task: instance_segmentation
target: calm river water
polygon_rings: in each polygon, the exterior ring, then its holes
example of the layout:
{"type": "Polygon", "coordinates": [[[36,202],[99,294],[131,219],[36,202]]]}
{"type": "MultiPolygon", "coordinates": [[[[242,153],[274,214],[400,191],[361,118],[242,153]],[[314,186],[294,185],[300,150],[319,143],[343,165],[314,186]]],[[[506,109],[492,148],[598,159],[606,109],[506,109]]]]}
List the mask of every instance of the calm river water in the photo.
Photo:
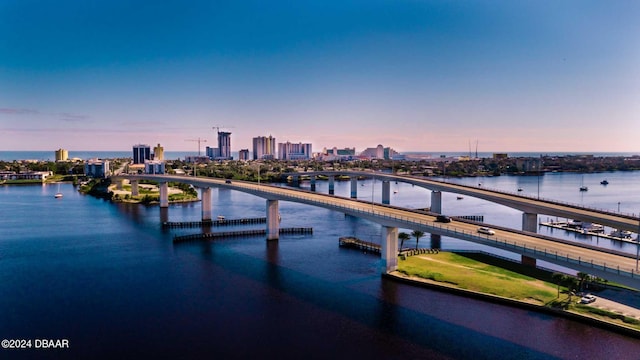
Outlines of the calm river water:
{"type": "MultiPolygon", "coordinates": [[[[267,242],[261,237],[172,244],[173,235],[193,233],[200,229],[161,230],[159,207],[119,205],[80,195],[70,183],[59,187],[65,197],[55,200],[58,185],[0,187],[0,336],[4,339],[69,339],[70,349],[0,350],[1,358],[200,358],[205,356],[218,358],[497,359],[623,359],[640,357],[640,340],[564,319],[396,283],[379,277],[380,257],[338,247],[339,236],[354,235],[367,240],[379,241],[381,230],[376,224],[323,209],[281,201],[282,227],[313,226],[313,235],[282,237],[278,242],[267,242]]],[[[540,196],[615,210],[632,213],[640,210],[640,172],[587,175],[549,174],[540,179],[540,196]],[[582,182],[590,187],[583,195],[577,190],[582,182]],[[598,184],[605,177],[611,182],[606,187],[598,184]]],[[[520,227],[521,219],[519,212],[466,197],[458,201],[453,194],[443,194],[443,211],[452,215],[484,215],[486,223],[520,227]]],[[[213,213],[231,218],[265,216],[265,200],[229,190],[213,190],[213,213]]],[[[455,180],[460,182],[513,191],[523,187],[523,193],[538,195],[537,177],[497,177],[455,180]]],[[[392,204],[418,208],[428,206],[429,191],[401,184],[393,184],[392,204]]],[[[200,202],[169,207],[169,221],[200,220],[200,202]]],[[[359,189],[361,199],[380,198],[380,182],[366,181],[359,189]]],[[[456,239],[442,238],[442,249],[479,247],[456,239]]],[[[349,182],[336,183],[336,194],[349,196],[349,182]]],[[[633,245],[603,244],[634,251],[633,245]]],[[[319,181],[317,191],[326,191],[327,184],[319,181]]],[[[428,237],[421,240],[419,245],[429,247],[428,237]]],[[[576,241],[597,241],[573,236],[576,241]]]]}

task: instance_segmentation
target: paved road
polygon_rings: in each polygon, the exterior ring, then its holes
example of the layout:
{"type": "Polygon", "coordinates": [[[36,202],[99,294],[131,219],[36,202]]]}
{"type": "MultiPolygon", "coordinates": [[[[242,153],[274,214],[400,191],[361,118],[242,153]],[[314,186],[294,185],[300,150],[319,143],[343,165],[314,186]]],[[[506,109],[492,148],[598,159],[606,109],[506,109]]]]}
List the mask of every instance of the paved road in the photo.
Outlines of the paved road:
{"type": "MultiPolygon", "coordinates": [[[[269,199],[298,202],[353,214],[360,217],[367,218],[387,226],[395,226],[403,228],[410,228],[462,238],[476,237],[475,241],[478,242],[477,225],[459,221],[455,221],[446,224],[435,222],[435,216],[415,211],[415,210],[365,202],[295,189],[237,181],[227,184],[224,179],[206,178],[195,178],[187,176],[155,175],[135,175],[126,177],[132,179],[146,179],[160,181],[178,181],[188,183],[198,187],[208,187],[212,186],[235,189],[269,199]]],[[[605,265],[610,268],[629,272],[636,269],[636,261],[634,256],[610,253],[605,249],[597,250],[586,248],[579,244],[570,244],[552,241],[519,231],[504,229],[495,229],[495,235],[491,236],[481,235],[485,240],[524,247],[548,254],[556,254],[561,257],[568,256],[573,259],[579,259],[584,264],[592,263],[598,266],[605,265]]]]}
{"type": "Polygon", "coordinates": [[[590,306],[601,309],[613,312],[620,314],[640,320],[640,310],[636,307],[629,306],[594,294],[598,300],[588,305],[590,306]]]}
{"type": "Polygon", "coordinates": [[[318,172],[297,173],[297,175],[339,175],[373,177],[393,181],[400,181],[433,190],[454,193],[479,198],[520,210],[524,212],[535,214],[542,214],[554,217],[560,217],[580,220],[604,225],[614,228],[638,232],[639,219],[631,216],[582,207],[576,204],[567,204],[562,202],[535,198],[531,197],[478,187],[462,185],[427,179],[419,177],[362,171],[324,171],[318,172]]]}

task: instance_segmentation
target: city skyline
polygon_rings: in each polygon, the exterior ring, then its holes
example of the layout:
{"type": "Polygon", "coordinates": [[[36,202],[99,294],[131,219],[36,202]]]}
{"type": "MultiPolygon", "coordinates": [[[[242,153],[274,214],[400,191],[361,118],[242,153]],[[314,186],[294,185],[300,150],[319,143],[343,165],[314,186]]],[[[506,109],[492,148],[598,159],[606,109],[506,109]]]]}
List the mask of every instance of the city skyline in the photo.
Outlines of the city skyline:
{"type": "Polygon", "coordinates": [[[504,152],[631,152],[639,150],[632,137],[640,131],[638,96],[640,92],[640,52],[635,39],[640,30],[640,3],[632,1],[600,2],[568,1],[562,2],[480,1],[456,2],[434,1],[283,3],[193,1],[187,6],[177,1],[138,3],[135,7],[120,1],[98,4],[67,1],[48,3],[9,0],[0,6],[0,129],[3,135],[1,150],[128,150],[133,143],[160,144],[172,151],[191,151],[196,148],[188,139],[200,137],[216,143],[216,128],[233,133],[231,150],[251,149],[253,137],[271,135],[281,142],[311,143],[315,149],[355,147],[360,150],[382,144],[400,151],[459,151],[504,152]]]}

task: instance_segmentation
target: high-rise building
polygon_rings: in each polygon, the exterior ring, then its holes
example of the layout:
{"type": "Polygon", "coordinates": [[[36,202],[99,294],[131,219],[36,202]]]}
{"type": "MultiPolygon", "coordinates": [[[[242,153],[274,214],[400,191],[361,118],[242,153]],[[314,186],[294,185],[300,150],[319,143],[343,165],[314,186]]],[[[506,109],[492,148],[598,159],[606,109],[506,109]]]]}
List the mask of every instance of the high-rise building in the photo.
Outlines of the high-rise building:
{"type": "Polygon", "coordinates": [[[232,159],[231,150],[231,140],[230,138],[231,132],[222,132],[218,131],[218,143],[219,159],[232,159]]]}
{"type": "Polygon", "coordinates": [[[58,161],[67,161],[68,159],[68,151],[64,149],[61,148],[55,151],[55,160],[58,161]]]}
{"type": "Polygon", "coordinates": [[[275,159],[275,153],[276,139],[270,135],[269,137],[262,136],[253,138],[253,160],[264,159],[275,159]]]}
{"type": "Polygon", "coordinates": [[[249,150],[247,149],[241,149],[239,152],[239,160],[244,161],[245,161],[249,160],[249,150]]]}
{"type": "Polygon", "coordinates": [[[154,146],[153,158],[154,160],[163,161],[164,161],[164,150],[162,146],[161,147],[159,143],[158,144],[155,148],[154,146]]]}
{"type": "Polygon", "coordinates": [[[145,144],[139,144],[133,146],[133,163],[136,164],[144,164],[145,159],[146,160],[150,160],[151,159],[151,155],[150,146],[145,144]]]}
{"type": "Polygon", "coordinates": [[[297,160],[310,159],[312,154],[312,145],[309,143],[296,143],[298,144],[288,142],[284,143],[278,143],[278,158],[282,160],[297,160]]]}

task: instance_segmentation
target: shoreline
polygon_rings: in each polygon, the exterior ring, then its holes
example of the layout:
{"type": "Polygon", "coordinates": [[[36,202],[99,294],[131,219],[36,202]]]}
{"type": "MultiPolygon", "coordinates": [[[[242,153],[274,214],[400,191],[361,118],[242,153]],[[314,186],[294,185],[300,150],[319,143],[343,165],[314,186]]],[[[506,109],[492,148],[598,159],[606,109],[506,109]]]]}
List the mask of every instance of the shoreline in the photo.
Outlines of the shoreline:
{"type": "Polygon", "coordinates": [[[467,297],[509,306],[530,310],[555,316],[559,316],[584,323],[596,326],[625,335],[640,339],[640,330],[581,314],[531,303],[525,301],[512,299],[490,294],[463,289],[444,283],[418,277],[405,275],[399,271],[397,270],[391,272],[382,274],[382,277],[395,281],[415,286],[423,287],[467,297]]]}

